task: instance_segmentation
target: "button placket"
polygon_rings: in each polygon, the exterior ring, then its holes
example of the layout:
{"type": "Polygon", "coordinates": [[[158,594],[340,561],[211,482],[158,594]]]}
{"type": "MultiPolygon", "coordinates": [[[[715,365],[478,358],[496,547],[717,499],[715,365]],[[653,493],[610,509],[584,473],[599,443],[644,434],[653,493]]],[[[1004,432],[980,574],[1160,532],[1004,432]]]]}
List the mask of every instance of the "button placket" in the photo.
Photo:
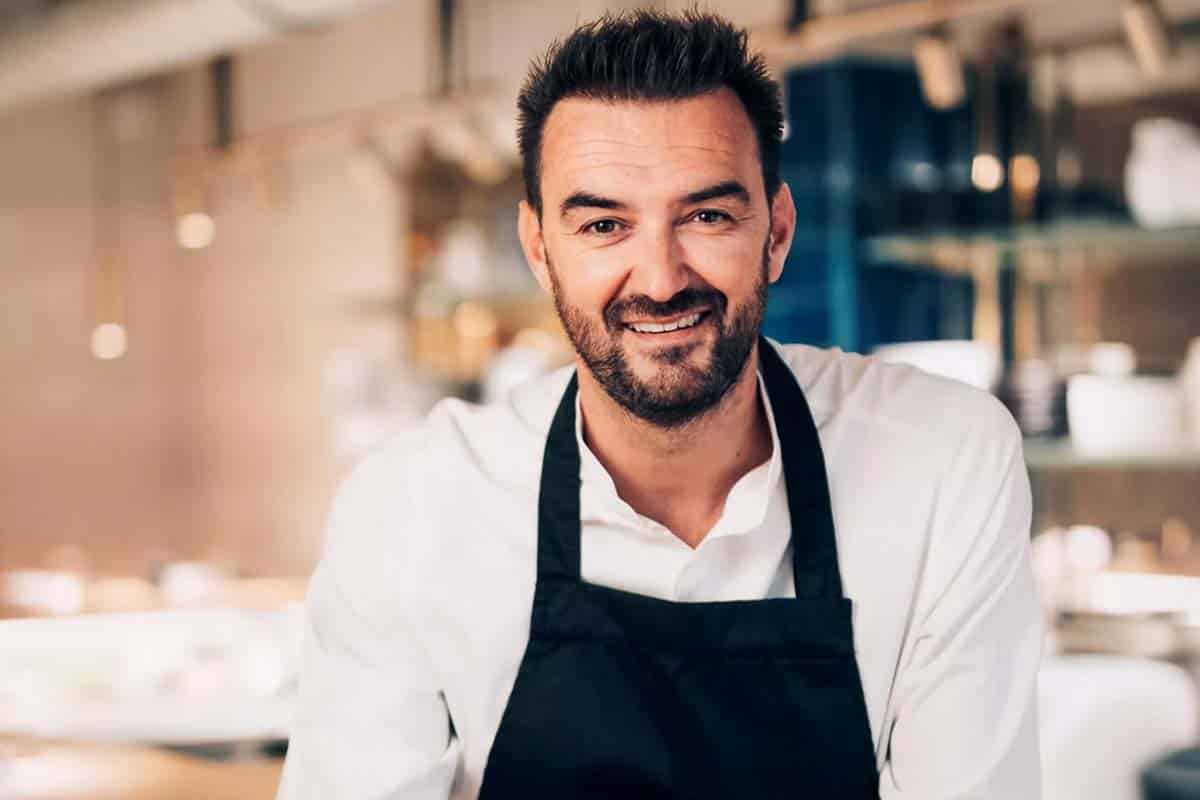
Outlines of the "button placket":
{"type": "Polygon", "coordinates": [[[684,561],[677,573],[673,588],[673,598],[678,601],[689,601],[695,599],[697,586],[702,583],[704,574],[705,552],[712,550],[712,546],[705,547],[709,539],[706,537],[695,550],[689,548],[684,561]]]}

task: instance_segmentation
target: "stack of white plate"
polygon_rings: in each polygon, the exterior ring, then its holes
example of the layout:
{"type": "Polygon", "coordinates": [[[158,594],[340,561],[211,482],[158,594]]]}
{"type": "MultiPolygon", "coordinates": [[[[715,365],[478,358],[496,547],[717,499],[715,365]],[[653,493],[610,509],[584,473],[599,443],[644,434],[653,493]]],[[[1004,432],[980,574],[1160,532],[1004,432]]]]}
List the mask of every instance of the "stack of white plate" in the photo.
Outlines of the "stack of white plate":
{"type": "Polygon", "coordinates": [[[1009,408],[1023,433],[1028,436],[1061,435],[1065,428],[1065,383],[1051,363],[1040,359],[1030,359],[1016,363],[1009,372],[1000,392],[1000,397],[1009,408]]]}

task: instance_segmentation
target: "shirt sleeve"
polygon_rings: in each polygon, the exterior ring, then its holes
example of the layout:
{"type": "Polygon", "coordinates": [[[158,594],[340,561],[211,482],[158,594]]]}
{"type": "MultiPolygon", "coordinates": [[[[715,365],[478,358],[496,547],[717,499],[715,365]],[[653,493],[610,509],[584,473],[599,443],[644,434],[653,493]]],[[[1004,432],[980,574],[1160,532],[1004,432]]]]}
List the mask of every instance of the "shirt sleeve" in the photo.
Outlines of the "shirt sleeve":
{"type": "Polygon", "coordinates": [[[993,400],[970,434],[962,436],[951,458],[936,501],[926,569],[917,603],[913,634],[899,669],[894,690],[890,742],[881,773],[882,800],[1037,800],[1041,795],[1036,692],[1043,637],[1043,624],[1029,560],[1031,497],[1019,432],[1009,413],[993,400]]]}
{"type": "Polygon", "coordinates": [[[306,638],[297,709],[277,800],[325,800],[329,798],[447,800],[460,761],[457,741],[451,734],[449,715],[433,669],[419,641],[418,631],[407,618],[411,611],[394,587],[403,580],[388,555],[395,551],[394,536],[372,480],[367,464],[357,470],[338,493],[326,532],[326,550],[314,574],[306,600],[306,638]]]}

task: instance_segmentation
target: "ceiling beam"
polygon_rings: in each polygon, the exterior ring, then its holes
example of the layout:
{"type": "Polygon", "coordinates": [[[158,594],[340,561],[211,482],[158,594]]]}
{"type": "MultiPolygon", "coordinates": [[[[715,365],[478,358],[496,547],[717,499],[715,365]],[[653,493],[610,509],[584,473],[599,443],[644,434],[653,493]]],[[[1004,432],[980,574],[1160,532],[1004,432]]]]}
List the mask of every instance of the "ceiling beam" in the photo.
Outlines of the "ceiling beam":
{"type": "Polygon", "coordinates": [[[899,3],[813,18],[790,31],[783,25],[755,29],[751,33],[754,48],[760,51],[774,67],[778,68],[825,59],[837,55],[855,43],[878,37],[916,31],[970,17],[1016,11],[1033,6],[1039,0],[908,0],[899,3]]]}

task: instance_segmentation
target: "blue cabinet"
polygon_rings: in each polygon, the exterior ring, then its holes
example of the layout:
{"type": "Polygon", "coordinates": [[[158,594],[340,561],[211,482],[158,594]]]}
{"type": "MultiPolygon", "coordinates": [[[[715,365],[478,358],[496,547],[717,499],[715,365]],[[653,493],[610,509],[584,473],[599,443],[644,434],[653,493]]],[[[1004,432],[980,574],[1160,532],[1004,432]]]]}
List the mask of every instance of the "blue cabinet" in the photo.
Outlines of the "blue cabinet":
{"type": "Polygon", "coordinates": [[[798,214],[796,237],[781,280],[773,286],[763,329],[774,338],[866,352],[881,342],[970,336],[973,302],[971,281],[963,277],[913,269],[891,270],[867,266],[862,241],[865,237],[900,228],[957,224],[965,209],[974,216],[982,210],[963,205],[980,202],[970,191],[970,168],[974,138],[970,107],[940,113],[926,105],[912,64],[845,59],[791,71],[784,81],[789,131],[782,150],[782,173],[794,196],[798,214]]]}

